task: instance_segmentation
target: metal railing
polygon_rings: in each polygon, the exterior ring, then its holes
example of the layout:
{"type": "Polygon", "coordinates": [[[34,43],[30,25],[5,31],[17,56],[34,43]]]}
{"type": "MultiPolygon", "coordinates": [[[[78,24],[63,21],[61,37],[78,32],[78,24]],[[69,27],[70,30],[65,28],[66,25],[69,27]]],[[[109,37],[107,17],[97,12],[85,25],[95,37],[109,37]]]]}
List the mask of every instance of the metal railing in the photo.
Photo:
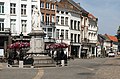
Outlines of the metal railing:
{"type": "Polygon", "coordinates": [[[5,28],[2,30],[0,30],[0,32],[5,32],[9,33],[10,32],[10,28],[5,28]]]}

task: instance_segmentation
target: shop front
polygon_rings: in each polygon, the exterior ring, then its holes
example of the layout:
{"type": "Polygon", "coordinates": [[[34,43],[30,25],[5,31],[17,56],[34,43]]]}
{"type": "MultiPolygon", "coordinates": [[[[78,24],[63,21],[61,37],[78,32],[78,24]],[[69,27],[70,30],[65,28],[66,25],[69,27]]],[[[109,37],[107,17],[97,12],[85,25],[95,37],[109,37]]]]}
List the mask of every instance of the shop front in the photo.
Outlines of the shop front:
{"type": "Polygon", "coordinates": [[[80,45],[71,45],[71,56],[76,57],[74,58],[79,58],[79,55],[80,51],[79,53],[80,47],[80,45]]]}

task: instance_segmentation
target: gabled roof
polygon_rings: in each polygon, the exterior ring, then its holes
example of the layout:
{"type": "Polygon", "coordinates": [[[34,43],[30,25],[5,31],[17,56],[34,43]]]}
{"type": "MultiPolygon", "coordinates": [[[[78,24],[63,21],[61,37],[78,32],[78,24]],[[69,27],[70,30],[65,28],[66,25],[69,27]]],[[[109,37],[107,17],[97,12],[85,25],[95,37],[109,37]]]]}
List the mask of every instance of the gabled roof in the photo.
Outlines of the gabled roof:
{"type": "Polygon", "coordinates": [[[94,15],[89,13],[88,16],[89,17],[92,19],[96,19],[96,17],[94,16],[92,16],[94,15]]]}
{"type": "Polygon", "coordinates": [[[105,35],[99,34],[98,35],[98,40],[100,41],[104,40],[108,41],[107,37],[105,35]]]}
{"type": "Polygon", "coordinates": [[[105,34],[109,39],[110,40],[114,42],[118,42],[118,41],[117,37],[106,34],[105,34]]]}
{"type": "Polygon", "coordinates": [[[89,12],[88,12],[79,5],[72,0],[68,0],[69,2],[78,8],[78,9],[87,14],[89,14],[89,12]]]}
{"type": "Polygon", "coordinates": [[[70,3],[79,10],[80,10],[81,13],[82,11],[82,15],[86,16],[90,13],[88,12],[79,5],[77,4],[79,3],[76,3],[72,0],[61,0],[62,2],[67,1],[70,3]]]}

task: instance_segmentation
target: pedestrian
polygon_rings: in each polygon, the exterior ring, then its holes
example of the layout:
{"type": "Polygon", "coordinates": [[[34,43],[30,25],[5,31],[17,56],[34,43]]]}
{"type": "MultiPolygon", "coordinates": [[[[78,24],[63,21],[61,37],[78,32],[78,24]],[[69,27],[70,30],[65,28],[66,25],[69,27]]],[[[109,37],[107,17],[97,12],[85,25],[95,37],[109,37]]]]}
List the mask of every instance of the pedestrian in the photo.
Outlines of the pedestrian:
{"type": "Polygon", "coordinates": [[[8,66],[11,65],[15,64],[14,63],[14,54],[11,48],[9,51],[8,62],[8,66]]]}

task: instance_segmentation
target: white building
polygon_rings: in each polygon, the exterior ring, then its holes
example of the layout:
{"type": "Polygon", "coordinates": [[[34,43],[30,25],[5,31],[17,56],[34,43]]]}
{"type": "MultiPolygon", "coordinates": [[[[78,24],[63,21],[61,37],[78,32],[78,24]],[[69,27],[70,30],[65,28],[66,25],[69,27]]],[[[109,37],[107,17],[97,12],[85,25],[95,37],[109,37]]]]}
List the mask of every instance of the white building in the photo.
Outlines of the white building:
{"type": "MultiPolygon", "coordinates": [[[[70,22],[70,14],[67,10],[58,8],[56,14],[56,26],[55,24],[56,29],[56,33],[55,38],[56,36],[55,40],[56,38],[56,42],[60,43],[61,41],[61,39],[62,39],[62,43],[63,42],[67,44],[70,45],[70,30],[69,26],[70,22]],[[63,38],[62,38],[60,38],[60,35],[63,35],[63,38]]],[[[65,50],[67,53],[67,56],[71,55],[68,53],[69,52],[67,47],[65,50]]]]}
{"type": "Polygon", "coordinates": [[[96,56],[96,50],[97,38],[98,26],[97,21],[98,19],[91,14],[87,14],[87,15],[80,17],[82,18],[81,21],[82,22],[81,29],[81,33],[82,37],[81,35],[82,48],[81,51],[82,49],[81,57],[85,56],[86,57],[96,56]]]}
{"type": "Polygon", "coordinates": [[[81,43],[81,34],[80,32],[81,28],[81,24],[80,20],[81,22],[81,16],[80,18],[81,12],[80,13],[81,9],[77,6],[78,4],[70,0],[61,0],[59,4],[58,3],[58,7],[56,17],[56,24],[57,22],[56,29],[56,37],[59,37],[59,34],[62,34],[64,38],[63,42],[67,43],[69,46],[66,50],[68,52],[67,54],[68,56],[72,56],[72,55],[76,57],[79,57],[80,59],[80,54],[81,46],[80,41],[81,43]]]}
{"type": "Polygon", "coordinates": [[[20,34],[22,33],[24,36],[23,40],[26,41],[30,41],[29,36],[27,34],[31,32],[31,18],[33,7],[37,5],[40,12],[40,0],[0,0],[0,38],[2,38],[4,39],[1,39],[0,44],[0,49],[4,49],[4,53],[6,53],[7,49],[7,45],[8,45],[17,40],[20,40],[20,34]]]}
{"type": "Polygon", "coordinates": [[[99,55],[97,56],[102,55],[101,49],[105,49],[106,53],[105,51],[106,55],[110,52],[112,51],[113,52],[117,53],[118,49],[118,41],[117,37],[106,34],[105,35],[99,34],[98,35],[98,40],[99,42],[97,50],[98,54],[99,55]]]}
{"type": "Polygon", "coordinates": [[[89,45],[89,53],[88,51],[89,56],[93,56],[92,55],[96,56],[97,51],[95,50],[97,50],[96,47],[97,41],[98,27],[98,19],[91,14],[88,14],[88,30],[87,34],[89,45]]]}
{"type": "MultiPolygon", "coordinates": [[[[1,18],[0,23],[4,23],[3,28],[10,28],[11,30],[12,35],[19,35],[22,31],[23,35],[27,36],[28,32],[29,34],[31,30],[31,20],[32,10],[35,5],[40,6],[40,1],[38,0],[0,0],[0,7],[1,5],[0,10],[1,8],[0,18],[0,20],[1,18]]],[[[40,7],[37,8],[40,10],[40,7]]]]}
{"type": "Polygon", "coordinates": [[[77,13],[71,12],[70,21],[70,31],[71,43],[72,43],[71,47],[72,51],[71,49],[71,55],[75,55],[75,56],[80,58],[80,55],[81,51],[80,53],[81,49],[81,31],[80,33],[81,27],[80,29],[81,21],[80,23],[81,19],[79,13],[75,12],[77,13]]]}

